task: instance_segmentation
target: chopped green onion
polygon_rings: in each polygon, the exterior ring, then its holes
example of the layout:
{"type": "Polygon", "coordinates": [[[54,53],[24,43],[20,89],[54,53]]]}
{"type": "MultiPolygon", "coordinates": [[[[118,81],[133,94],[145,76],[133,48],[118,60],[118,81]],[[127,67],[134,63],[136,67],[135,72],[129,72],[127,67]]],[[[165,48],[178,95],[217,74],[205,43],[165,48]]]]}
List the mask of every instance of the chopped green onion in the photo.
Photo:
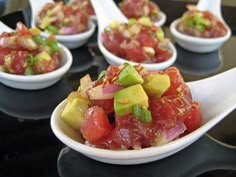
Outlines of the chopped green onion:
{"type": "Polygon", "coordinates": [[[48,39],[46,39],[47,46],[48,44],[50,48],[50,55],[56,52],[59,52],[60,50],[59,46],[58,45],[57,41],[48,39]]]}
{"type": "Polygon", "coordinates": [[[58,34],[59,29],[56,27],[52,25],[48,25],[46,28],[47,31],[51,34],[58,34]]]}
{"type": "Polygon", "coordinates": [[[25,71],[25,75],[35,75],[35,73],[32,69],[31,67],[27,67],[25,71]]]}
{"type": "Polygon", "coordinates": [[[104,70],[99,74],[98,79],[102,79],[106,74],[106,70],[104,70]]]}
{"type": "Polygon", "coordinates": [[[60,50],[60,49],[56,41],[52,43],[50,44],[52,45],[50,45],[53,51],[55,52],[59,52],[60,50]]]}
{"type": "Polygon", "coordinates": [[[152,117],[151,112],[147,109],[143,108],[142,111],[142,120],[146,123],[148,123],[152,121],[152,117]]]}
{"type": "Polygon", "coordinates": [[[69,18],[65,18],[61,24],[61,26],[67,26],[69,22],[69,18]]]}
{"type": "Polygon", "coordinates": [[[134,105],[133,108],[133,112],[135,117],[137,118],[141,117],[142,113],[141,114],[141,109],[140,105],[134,105]]]}
{"type": "Polygon", "coordinates": [[[129,66],[132,66],[128,63],[126,62],[122,64],[126,67],[129,66]]]}
{"type": "Polygon", "coordinates": [[[39,44],[44,45],[45,45],[45,40],[39,35],[34,35],[33,38],[34,41],[39,44]]]}
{"type": "Polygon", "coordinates": [[[201,24],[197,24],[196,27],[200,32],[203,32],[205,29],[205,25],[201,24]]]}
{"type": "Polygon", "coordinates": [[[139,105],[134,105],[133,108],[133,113],[135,118],[141,121],[146,123],[150,123],[152,121],[152,117],[151,113],[148,109],[144,108],[139,105]]]}
{"type": "Polygon", "coordinates": [[[35,61],[35,57],[31,54],[28,54],[27,60],[27,64],[30,66],[32,66],[33,65],[35,61]]]}

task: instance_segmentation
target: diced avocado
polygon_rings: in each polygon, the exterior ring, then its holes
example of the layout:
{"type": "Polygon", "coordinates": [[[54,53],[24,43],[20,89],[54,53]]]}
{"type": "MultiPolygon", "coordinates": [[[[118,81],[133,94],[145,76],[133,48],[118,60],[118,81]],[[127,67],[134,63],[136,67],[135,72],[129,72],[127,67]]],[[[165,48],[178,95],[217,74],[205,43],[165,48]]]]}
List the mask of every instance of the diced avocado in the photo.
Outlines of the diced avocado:
{"type": "Polygon", "coordinates": [[[143,17],[138,20],[140,24],[144,25],[145,26],[151,26],[152,24],[152,23],[149,17],[143,17]]]}
{"type": "Polygon", "coordinates": [[[45,29],[49,24],[50,26],[51,20],[49,16],[45,16],[42,21],[40,27],[41,29],[45,29]]]}
{"type": "Polygon", "coordinates": [[[145,77],[143,85],[143,87],[146,92],[149,96],[154,96],[161,97],[163,93],[165,93],[170,86],[170,80],[168,75],[166,74],[162,74],[159,73],[155,74],[151,74],[145,77]]]}
{"type": "Polygon", "coordinates": [[[160,28],[158,28],[156,32],[157,37],[159,41],[163,41],[165,37],[163,30],[160,28]]]}
{"type": "Polygon", "coordinates": [[[34,35],[40,35],[41,32],[38,28],[34,27],[32,28],[30,28],[29,31],[34,35]]]}
{"type": "Polygon", "coordinates": [[[80,86],[78,87],[78,91],[79,91],[82,98],[88,99],[88,97],[87,93],[88,89],[92,83],[92,80],[89,74],[86,74],[85,76],[80,79],[80,86]]]}
{"type": "Polygon", "coordinates": [[[78,89],[80,91],[86,89],[92,82],[92,80],[89,74],[86,74],[85,76],[80,79],[80,85],[78,89]]]}
{"type": "Polygon", "coordinates": [[[116,92],[114,98],[114,106],[115,114],[119,116],[122,116],[133,112],[133,106],[136,105],[140,105],[140,106],[148,108],[148,97],[143,88],[142,85],[138,84],[136,85],[135,85],[128,87],[116,92]]]}
{"type": "Polygon", "coordinates": [[[113,21],[111,21],[109,25],[110,28],[112,29],[116,29],[120,24],[120,22],[115,20],[113,21]]]}
{"type": "Polygon", "coordinates": [[[118,79],[117,78],[116,83],[118,83],[126,87],[137,84],[141,84],[143,83],[143,79],[142,78],[139,74],[135,69],[134,67],[128,64],[127,65],[120,73],[119,72],[118,79]]]}
{"type": "Polygon", "coordinates": [[[141,27],[139,24],[134,24],[130,26],[129,31],[132,35],[136,35],[139,34],[142,28],[141,27]]]}
{"type": "Polygon", "coordinates": [[[49,61],[52,59],[51,56],[46,52],[44,51],[40,53],[35,56],[35,60],[38,62],[40,62],[44,60],[49,61]]]}
{"type": "Polygon", "coordinates": [[[128,25],[133,25],[137,20],[134,18],[130,18],[128,21],[128,25]]]}
{"type": "Polygon", "coordinates": [[[60,118],[64,121],[72,128],[76,130],[79,130],[81,124],[84,118],[84,114],[85,112],[88,108],[90,104],[90,101],[81,97],[79,92],[77,90],[76,92],[72,92],[67,98],[66,106],[65,107],[61,113],[60,118]]]}

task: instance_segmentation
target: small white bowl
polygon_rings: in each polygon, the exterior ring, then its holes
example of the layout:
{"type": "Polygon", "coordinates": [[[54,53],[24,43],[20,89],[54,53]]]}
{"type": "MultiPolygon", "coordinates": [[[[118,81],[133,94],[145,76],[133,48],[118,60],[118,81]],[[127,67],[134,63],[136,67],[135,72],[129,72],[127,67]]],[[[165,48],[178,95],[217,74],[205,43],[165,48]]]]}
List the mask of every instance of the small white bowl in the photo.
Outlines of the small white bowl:
{"type": "Polygon", "coordinates": [[[214,51],[218,49],[229,39],[231,35],[231,31],[229,27],[225,24],[225,25],[227,29],[227,33],[225,36],[216,38],[204,38],[196,37],[188,35],[182,33],[177,30],[177,26],[181,19],[182,18],[179,18],[172,22],[170,26],[170,30],[172,34],[175,38],[177,43],[182,47],[187,50],[193,52],[201,53],[205,53],[214,51]]]}
{"type": "MultiPolygon", "coordinates": [[[[176,60],[177,56],[177,52],[175,47],[170,41],[169,46],[169,47],[173,53],[172,57],[165,61],[164,62],[156,63],[145,64],[141,63],[147,70],[163,70],[171,66],[176,60]]],[[[104,45],[103,45],[100,37],[98,37],[98,46],[104,56],[106,60],[109,64],[116,64],[120,65],[126,62],[132,64],[138,64],[135,62],[133,62],[119,57],[113,54],[104,47],[104,45]]]]}
{"type": "MultiPolygon", "coordinates": [[[[88,26],[88,30],[84,32],[76,34],[70,35],[53,35],[56,37],[57,41],[64,45],[68,48],[70,49],[74,49],[79,47],[83,45],[87,42],[94,32],[95,30],[96,25],[90,19],[88,26]]],[[[31,27],[35,27],[36,21],[36,17],[42,9],[43,8],[45,4],[55,2],[52,0],[39,0],[41,1],[30,0],[31,12],[31,27]]],[[[42,36],[47,38],[50,34],[47,33],[43,31],[41,32],[41,36],[42,36]]]]}
{"type": "Polygon", "coordinates": [[[59,44],[60,50],[60,56],[61,58],[60,63],[60,67],[54,71],[44,74],[43,74],[28,76],[11,74],[0,71],[0,82],[10,87],[20,89],[29,90],[33,90],[42,89],[50,86],[54,84],[60,80],[63,76],[69,69],[72,64],[72,55],[70,51],[65,47],[63,45],[59,44]]]}
{"type": "MultiPolygon", "coordinates": [[[[74,49],[79,47],[85,44],[93,34],[95,30],[96,25],[91,21],[89,21],[89,27],[87,31],[78,34],[68,35],[55,35],[57,41],[64,45],[68,48],[70,49],[74,49]]],[[[42,31],[40,35],[44,37],[47,38],[51,35],[47,33],[42,31]]]]}

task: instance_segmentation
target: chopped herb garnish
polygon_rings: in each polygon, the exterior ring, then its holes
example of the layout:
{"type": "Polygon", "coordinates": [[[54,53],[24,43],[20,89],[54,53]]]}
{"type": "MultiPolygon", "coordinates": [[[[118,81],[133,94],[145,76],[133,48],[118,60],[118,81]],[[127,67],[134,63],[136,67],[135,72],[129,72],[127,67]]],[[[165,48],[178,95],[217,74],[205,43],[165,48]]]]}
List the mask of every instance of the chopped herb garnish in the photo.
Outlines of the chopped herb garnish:
{"type": "Polygon", "coordinates": [[[28,54],[27,60],[27,64],[30,66],[32,66],[33,65],[35,61],[35,57],[31,54],[28,54]]]}
{"type": "Polygon", "coordinates": [[[151,113],[148,109],[144,108],[139,105],[134,105],[133,108],[133,113],[135,118],[141,121],[146,123],[150,123],[152,121],[152,117],[151,113]]]}
{"type": "Polygon", "coordinates": [[[25,71],[25,75],[35,75],[35,73],[31,67],[27,67],[25,71]]]}
{"type": "Polygon", "coordinates": [[[101,79],[106,76],[106,70],[104,70],[99,74],[98,79],[101,79]]]}

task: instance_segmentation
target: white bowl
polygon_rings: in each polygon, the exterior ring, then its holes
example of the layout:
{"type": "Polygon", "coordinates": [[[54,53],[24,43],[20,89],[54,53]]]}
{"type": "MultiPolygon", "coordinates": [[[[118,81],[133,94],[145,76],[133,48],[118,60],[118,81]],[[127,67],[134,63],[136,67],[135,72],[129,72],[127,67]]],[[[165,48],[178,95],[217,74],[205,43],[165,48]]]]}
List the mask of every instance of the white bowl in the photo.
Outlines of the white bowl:
{"type": "MultiPolygon", "coordinates": [[[[177,53],[176,49],[172,43],[169,43],[169,47],[173,53],[172,57],[167,60],[163,62],[158,63],[144,64],[142,62],[142,66],[143,66],[148,70],[163,70],[169,67],[175,62],[177,57],[177,53]]],[[[100,37],[98,37],[98,46],[101,51],[103,54],[106,60],[109,64],[116,64],[120,65],[126,62],[132,64],[138,64],[135,62],[133,62],[119,57],[113,54],[104,47],[104,45],[103,45],[100,37]]]]}
{"type": "Polygon", "coordinates": [[[19,89],[29,90],[33,90],[42,89],[50,86],[54,84],[60,80],[63,76],[69,69],[72,64],[72,55],[70,51],[65,47],[63,45],[59,44],[60,50],[60,55],[61,59],[60,62],[61,66],[56,70],[45,74],[34,75],[30,76],[19,75],[11,74],[0,71],[0,82],[7,86],[19,89]]]}
{"type": "MultiPolygon", "coordinates": [[[[70,49],[74,49],[79,47],[85,44],[92,35],[94,33],[96,25],[90,19],[88,26],[88,30],[84,32],[76,34],[70,35],[53,35],[56,37],[57,41],[64,45],[68,48],[70,49]]],[[[43,0],[37,1],[33,0],[29,0],[31,8],[31,27],[35,27],[36,22],[36,18],[40,11],[41,11],[45,4],[50,3],[54,3],[54,1],[52,0],[43,0]]],[[[48,35],[49,36],[51,35],[45,32],[43,30],[40,35],[48,39],[48,35]]]]}
{"type": "MultiPolygon", "coordinates": [[[[70,49],[74,49],[79,47],[85,44],[93,34],[95,30],[96,25],[91,21],[89,21],[89,29],[86,31],[78,34],[68,35],[55,35],[57,41],[64,45],[68,48],[70,49]]],[[[42,31],[40,35],[44,37],[47,38],[51,35],[47,33],[42,31]]]]}
{"type": "Polygon", "coordinates": [[[196,37],[188,35],[182,33],[177,30],[177,26],[181,19],[179,18],[172,22],[170,26],[170,30],[173,36],[175,37],[176,41],[180,46],[189,51],[200,53],[205,53],[214,51],[218,49],[229,39],[231,35],[231,31],[229,27],[225,24],[225,25],[227,29],[227,33],[225,36],[216,38],[204,38],[196,37]]]}

